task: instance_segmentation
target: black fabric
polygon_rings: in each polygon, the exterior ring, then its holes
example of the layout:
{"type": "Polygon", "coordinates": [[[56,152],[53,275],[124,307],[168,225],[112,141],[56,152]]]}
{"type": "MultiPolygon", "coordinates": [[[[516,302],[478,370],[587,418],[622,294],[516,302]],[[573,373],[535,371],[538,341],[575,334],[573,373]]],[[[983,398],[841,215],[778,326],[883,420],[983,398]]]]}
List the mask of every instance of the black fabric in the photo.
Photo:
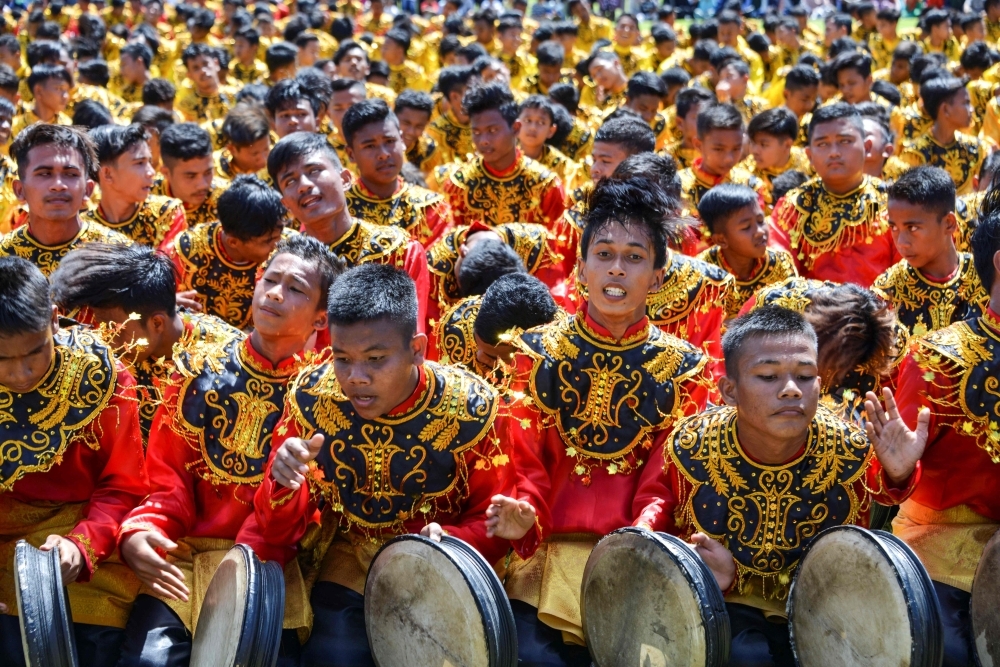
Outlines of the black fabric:
{"type": "Polygon", "coordinates": [[[730,619],[732,641],[731,645],[729,667],[796,667],[791,648],[788,626],[787,622],[774,622],[767,620],[761,610],[741,604],[725,603],[730,619]]]}
{"type": "MultiPolygon", "coordinates": [[[[86,624],[73,624],[78,656],[78,664],[82,667],[114,667],[117,663],[121,647],[125,637],[125,632],[117,628],[86,624]]],[[[21,641],[19,622],[17,616],[1,615],[0,620],[0,664],[4,667],[25,667],[25,662],[21,641]]]]}
{"type": "Polygon", "coordinates": [[[191,635],[175,612],[161,600],[145,594],[141,594],[137,597],[125,630],[126,637],[118,667],[188,667],[191,649],[191,635]]]}
{"type": "Polygon", "coordinates": [[[590,667],[591,661],[588,651],[585,647],[563,643],[562,632],[546,625],[537,618],[538,608],[518,600],[511,600],[518,641],[518,667],[590,667]]]}
{"type": "Polygon", "coordinates": [[[346,587],[329,582],[319,582],[314,587],[310,598],[314,616],[312,635],[303,647],[301,664],[305,667],[374,667],[374,662],[369,648],[364,617],[364,597],[346,587]]]}
{"type": "Polygon", "coordinates": [[[970,667],[975,664],[970,612],[971,594],[934,580],[933,585],[942,611],[942,626],[944,638],[944,656],[943,667],[970,667]]]}

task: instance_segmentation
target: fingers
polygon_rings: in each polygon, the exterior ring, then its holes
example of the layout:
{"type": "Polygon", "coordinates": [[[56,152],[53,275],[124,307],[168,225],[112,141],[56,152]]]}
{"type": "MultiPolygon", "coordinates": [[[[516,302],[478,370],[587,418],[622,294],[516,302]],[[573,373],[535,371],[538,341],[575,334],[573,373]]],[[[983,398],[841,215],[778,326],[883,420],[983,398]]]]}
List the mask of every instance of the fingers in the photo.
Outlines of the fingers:
{"type": "Polygon", "coordinates": [[[325,440],[324,435],[317,433],[311,437],[307,444],[308,445],[307,452],[309,457],[308,461],[314,460],[321,450],[325,440]]]}
{"type": "Polygon", "coordinates": [[[49,535],[46,540],[43,544],[39,546],[39,550],[45,552],[57,548],[62,538],[58,535],[49,535]]]}
{"type": "Polygon", "coordinates": [[[194,290],[189,290],[176,293],[176,304],[180,306],[196,312],[201,312],[203,309],[202,303],[198,300],[198,293],[194,290]]]}
{"type": "Polygon", "coordinates": [[[866,398],[866,411],[868,412],[870,420],[876,423],[880,426],[885,424],[887,419],[880,400],[878,396],[872,392],[868,392],[866,398]]]}
{"type": "Polygon", "coordinates": [[[896,402],[890,388],[886,387],[883,390],[883,394],[886,406],[886,410],[889,420],[896,420],[900,418],[896,402]]]}
{"type": "Polygon", "coordinates": [[[178,545],[170,540],[166,537],[158,533],[150,532],[147,542],[155,548],[161,548],[167,551],[172,551],[176,549],[178,545]]]}

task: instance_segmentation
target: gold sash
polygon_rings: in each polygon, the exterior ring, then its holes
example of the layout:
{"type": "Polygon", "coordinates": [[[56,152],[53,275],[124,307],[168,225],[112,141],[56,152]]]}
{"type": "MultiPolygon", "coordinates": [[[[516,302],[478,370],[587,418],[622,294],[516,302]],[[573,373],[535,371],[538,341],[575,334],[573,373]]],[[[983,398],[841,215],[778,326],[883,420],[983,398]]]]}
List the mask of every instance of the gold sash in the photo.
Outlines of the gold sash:
{"type": "MultiPolygon", "coordinates": [[[[54,534],[65,536],[81,521],[86,503],[58,503],[39,501],[29,503],[16,500],[7,493],[0,493],[0,584],[0,600],[7,605],[9,615],[17,615],[13,566],[15,543],[22,538],[35,547],[44,543],[48,536],[54,534]]],[[[139,587],[139,581],[128,567],[122,564],[116,553],[99,564],[88,583],[71,582],[67,585],[73,622],[120,628],[124,628],[139,587]]]]}
{"type": "Polygon", "coordinates": [[[514,554],[507,568],[505,587],[509,597],[530,604],[538,609],[538,619],[545,624],[562,632],[564,643],[585,645],[581,613],[581,591],[585,566],[593,549],[601,537],[589,534],[555,535],[540,544],[534,555],[525,561],[514,554]]]}
{"type": "Polygon", "coordinates": [[[384,542],[378,541],[362,540],[350,541],[341,533],[329,546],[323,559],[319,574],[318,580],[338,584],[363,595],[369,566],[384,542]]]}
{"type": "Polygon", "coordinates": [[[974,575],[985,546],[1000,524],[978,514],[965,505],[956,506],[943,511],[938,511],[908,500],[901,504],[899,513],[892,523],[893,534],[903,540],[920,558],[932,579],[971,593],[974,575]]]}

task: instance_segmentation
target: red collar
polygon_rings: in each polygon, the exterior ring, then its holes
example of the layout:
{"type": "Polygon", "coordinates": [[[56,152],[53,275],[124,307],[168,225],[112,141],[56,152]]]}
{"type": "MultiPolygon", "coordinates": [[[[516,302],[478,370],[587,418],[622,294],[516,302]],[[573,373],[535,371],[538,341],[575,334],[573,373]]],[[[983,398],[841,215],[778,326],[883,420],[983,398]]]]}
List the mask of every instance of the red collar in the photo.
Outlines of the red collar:
{"type": "MultiPolygon", "coordinates": [[[[243,341],[243,346],[251,361],[257,366],[265,370],[270,371],[286,369],[300,363],[303,355],[297,354],[282,360],[276,365],[272,364],[269,360],[262,356],[253,346],[251,342],[251,336],[248,335],[243,341]]],[[[304,355],[304,349],[300,351],[304,355]]]]}
{"type": "Polygon", "coordinates": [[[482,164],[485,171],[490,175],[496,177],[505,177],[511,175],[515,170],[519,168],[523,160],[523,156],[521,150],[517,147],[515,160],[510,167],[502,171],[498,171],[493,169],[483,160],[482,164]]]}
{"type": "Polygon", "coordinates": [[[604,338],[618,342],[629,339],[642,332],[648,327],[649,323],[648,317],[644,315],[640,320],[627,328],[623,336],[619,339],[614,337],[614,335],[603,326],[595,321],[589,314],[589,301],[585,301],[579,310],[584,316],[584,323],[586,327],[595,333],[604,338]]]}
{"type": "Polygon", "coordinates": [[[414,390],[409,397],[390,411],[387,416],[398,416],[406,413],[414,408],[426,392],[427,386],[427,380],[425,367],[421,364],[418,368],[418,381],[414,390]]]}
{"type": "Polygon", "coordinates": [[[728,174],[723,176],[716,176],[704,171],[701,166],[703,161],[703,157],[697,157],[692,164],[692,170],[696,176],[698,178],[704,182],[708,183],[713,187],[723,182],[728,178],[728,174]]]}

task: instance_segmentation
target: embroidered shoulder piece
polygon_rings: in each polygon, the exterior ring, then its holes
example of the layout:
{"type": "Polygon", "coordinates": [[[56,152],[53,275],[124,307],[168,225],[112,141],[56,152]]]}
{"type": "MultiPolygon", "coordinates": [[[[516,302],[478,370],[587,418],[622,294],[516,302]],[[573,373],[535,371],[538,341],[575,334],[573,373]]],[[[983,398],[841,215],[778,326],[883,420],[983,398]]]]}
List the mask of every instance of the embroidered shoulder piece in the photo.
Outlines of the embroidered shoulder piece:
{"type": "Polygon", "coordinates": [[[233,326],[243,329],[250,327],[252,314],[251,309],[257,268],[256,264],[236,264],[226,259],[222,249],[220,236],[221,224],[217,221],[193,227],[179,235],[174,244],[176,255],[184,268],[184,276],[180,289],[196,291],[207,312],[221,318],[233,326]]]}
{"type": "Polygon", "coordinates": [[[20,478],[29,473],[43,472],[60,463],[68,446],[74,442],[79,442],[95,450],[99,449],[98,437],[87,427],[98,418],[113,396],[117,382],[116,362],[107,346],[91,332],[75,327],[56,332],[53,364],[36,389],[24,394],[15,393],[0,384],[0,492],[9,491],[20,478]]]}
{"type": "Polygon", "coordinates": [[[281,415],[288,380],[301,369],[301,364],[291,364],[280,369],[266,369],[252,357],[243,338],[239,337],[221,341],[204,341],[190,346],[175,357],[180,377],[177,407],[172,426],[183,438],[197,440],[202,459],[188,468],[192,473],[212,483],[259,484],[270,452],[273,430],[281,415]]]}
{"type": "Polygon", "coordinates": [[[520,163],[511,174],[501,177],[493,176],[486,171],[481,157],[475,157],[451,174],[451,182],[464,192],[465,205],[469,211],[474,211],[481,215],[484,223],[491,226],[518,221],[540,222],[542,197],[549,186],[556,178],[556,174],[530,158],[522,158],[520,163]]]}
{"type": "Polygon", "coordinates": [[[690,397],[684,383],[689,380],[700,381],[707,360],[695,347],[653,326],[648,327],[629,338],[618,342],[607,339],[590,330],[580,317],[574,315],[526,332],[514,342],[533,361],[528,385],[532,401],[543,413],[543,423],[554,424],[567,447],[566,454],[578,460],[575,473],[585,477],[594,465],[606,467],[609,473],[628,474],[640,468],[657,432],[669,427],[687,409],[690,397]]]}
{"type": "Polygon", "coordinates": [[[839,285],[829,281],[823,281],[795,276],[781,282],[762,288],[757,293],[753,310],[758,309],[766,305],[775,305],[801,313],[811,304],[813,294],[821,290],[832,289],[839,285]]]}
{"type": "Polygon", "coordinates": [[[424,166],[433,156],[437,149],[437,145],[435,140],[423,133],[418,139],[416,144],[413,150],[408,152],[406,156],[408,161],[416,165],[422,171],[426,171],[424,166]]]}
{"type": "Polygon", "coordinates": [[[435,329],[435,335],[441,355],[440,363],[468,366],[475,360],[477,349],[473,330],[482,300],[482,296],[473,296],[461,300],[442,316],[435,329]]]}
{"type": "Polygon", "coordinates": [[[411,237],[421,239],[429,238],[433,231],[428,225],[426,209],[443,201],[442,195],[422,187],[406,184],[401,191],[387,199],[378,199],[365,192],[362,185],[356,182],[345,195],[351,215],[356,218],[377,225],[391,225],[405,230],[411,237]]]}
{"type": "Polygon", "coordinates": [[[218,220],[217,207],[218,197],[228,188],[228,184],[225,180],[214,178],[212,182],[212,186],[210,194],[203,203],[194,209],[190,210],[185,209],[186,222],[189,227],[218,220]]]}
{"type": "Polygon", "coordinates": [[[979,210],[986,192],[974,192],[968,195],[956,197],[956,216],[958,227],[958,233],[956,241],[956,247],[959,252],[971,252],[971,241],[973,233],[978,224],[979,210]]]}
{"type": "MultiPolygon", "coordinates": [[[[734,276],[734,297],[727,308],[727,317],[735,317],[744,304],[754,296],[760,289],[786,280],[797,275],[792,256],[785,251],[768,248],[765,257],[760,260],[753,276],[747,280],[740,280],[734,276]]],[[[719,246],[713,246],[699,255],[698,259],[728,271],[728,267],[719,246]]]]}
{"type": "Polygon", "coordinates": [[[893,306],[897,317],[913,336],[921,336],[931,331],[943,328],[955,322],[976,318],[982,315],[989,302],[989,295],[983,288],[976,272],[971,255],[963,253],[959,255],[959,268],[951,279],[944,282],[933,282],[925,277],[905,260],[901,260],[876,279],[872,289],[893,306]]]}
{"type": "Polygon", "coordinates": [[[53,273],[61,261],[68,253],[84,244],[93,242],[101,243],[129,245],[133,242],[122,234],[92,221],[85,220],[80,234],[68,243],[58,246],[46,246],[39,243],[28,234],[28,225],[23,225],[0,238],[0,255],[15,255],[31,262],[47,277],[53,273]]]}
{"type": "Polygon", "coordinates": [[[811,424],[805,451],[798,459],[779,467],[755,463],[743,452],[736,435],[737,408],[720,405],[678,423],[664,452],[669,459],[665,470],[675,467],[684,481],[685,497],[680,498],[674,518],[685,537],[700,531],[725,542],[737,562],[737,588],[741,594],[758,594],[767,599],[786,599],[794,570],[807,546],[824,528],[857,522],[869,505],[868,498],[856,495],[853,485],[862,477],[872,451],[866,436],[857,426],[841,420],[821,406],[811,424]]]}
{"type": "Polygon", "coordinates": [[[151,195],[138,207],[136,212],[130,219],[120,223],[110,223],[102,216],[99,208],[93,209],[84,214],[87,218],[123,234],[137,243],[156,248],[161,244],[173,225],[178,212],[184,207],[180,200],[158,195],[151,195]]]}
{"type": "Polygon", "coordinates": [[[789,192],[774,213],[776,223],[788,232],[793,251],[804,265],[811,269],[817,257],[834,252],[841,248],[872,243],[875,238],[888,233],[888,223],[886,213],[887,202],[884,184],[879,180],[866,176],[862,186],[843,196],[834,196],[824,188],[819,178],[814,178],[800,187],[789,192]]]}
{"type": "Polygon", "coordinates": [[[410,237],[404,230],[396,227],[373,224],[355,219],[352,227],[345,236],[330,246],[331,251],[343,258],[348,265],[352,267],[364,263],[373,262],[389,264],[402,268],[405,261],[406,252],[410,237]]]}
{"type": "Polygon", "coordinates": [[[733,277],[720,267],[670,251],[667,269],[663,284],[658,290],[647,297],[647,315],[654,324],[663,327],[678,325],[684,330],[670,331],[682,339],[686,337],[686,321],[693,316],[706,313],[713,308],[721,307],[729,311],[735,298],[735,283],[733,277]]]}
{"type": "Polygon", "coordinates": [[[987,314],[982,317],[954,324],[916,339],[911,344],[911,354],[918,365],[925,373],[924,378],[942,391],[929,394],[928,399],[934,404],[933,411],[961,435],[971,438],[988,454],[994,463],[1000,463],[1000,383],[997,360],[1000,349],[1000,323],[987,314]]]}
{"type": "MultiPolygon", "coordinates": [[[[366,531],[401,531],[403,522],[418,516],[432,522],[437,514],[459,512],[461,503],[468,495],[467,453],[489,435],[498,411],[498,396],[483,380],[460,369],[427,362],[425,367],[426,387],[413,408],[400,415],[369,420],[357,415],[338,383],[331,363],[305,370],[295,381],[286,409],[297,422],[305,439],[318,432],[326,436],[311,482],[313,490],[327,500],[345,526],[366,531]]],[[[475,468],[507,464],[506,456],[477,459],[475,468]]]]}
{"type": "Polygon", "coordinates": [[[900,157],[906,164],[914,166],[922,164],[927,164],[943,168],[952,178],[959,193],[972,188],[972,180],[978,173],[986,152],[985,147],[978,138],[957,132],[956,140],[948,146],[943,146],[936,142],[930,133],[922,133],[904,145],[900,157]]]}

